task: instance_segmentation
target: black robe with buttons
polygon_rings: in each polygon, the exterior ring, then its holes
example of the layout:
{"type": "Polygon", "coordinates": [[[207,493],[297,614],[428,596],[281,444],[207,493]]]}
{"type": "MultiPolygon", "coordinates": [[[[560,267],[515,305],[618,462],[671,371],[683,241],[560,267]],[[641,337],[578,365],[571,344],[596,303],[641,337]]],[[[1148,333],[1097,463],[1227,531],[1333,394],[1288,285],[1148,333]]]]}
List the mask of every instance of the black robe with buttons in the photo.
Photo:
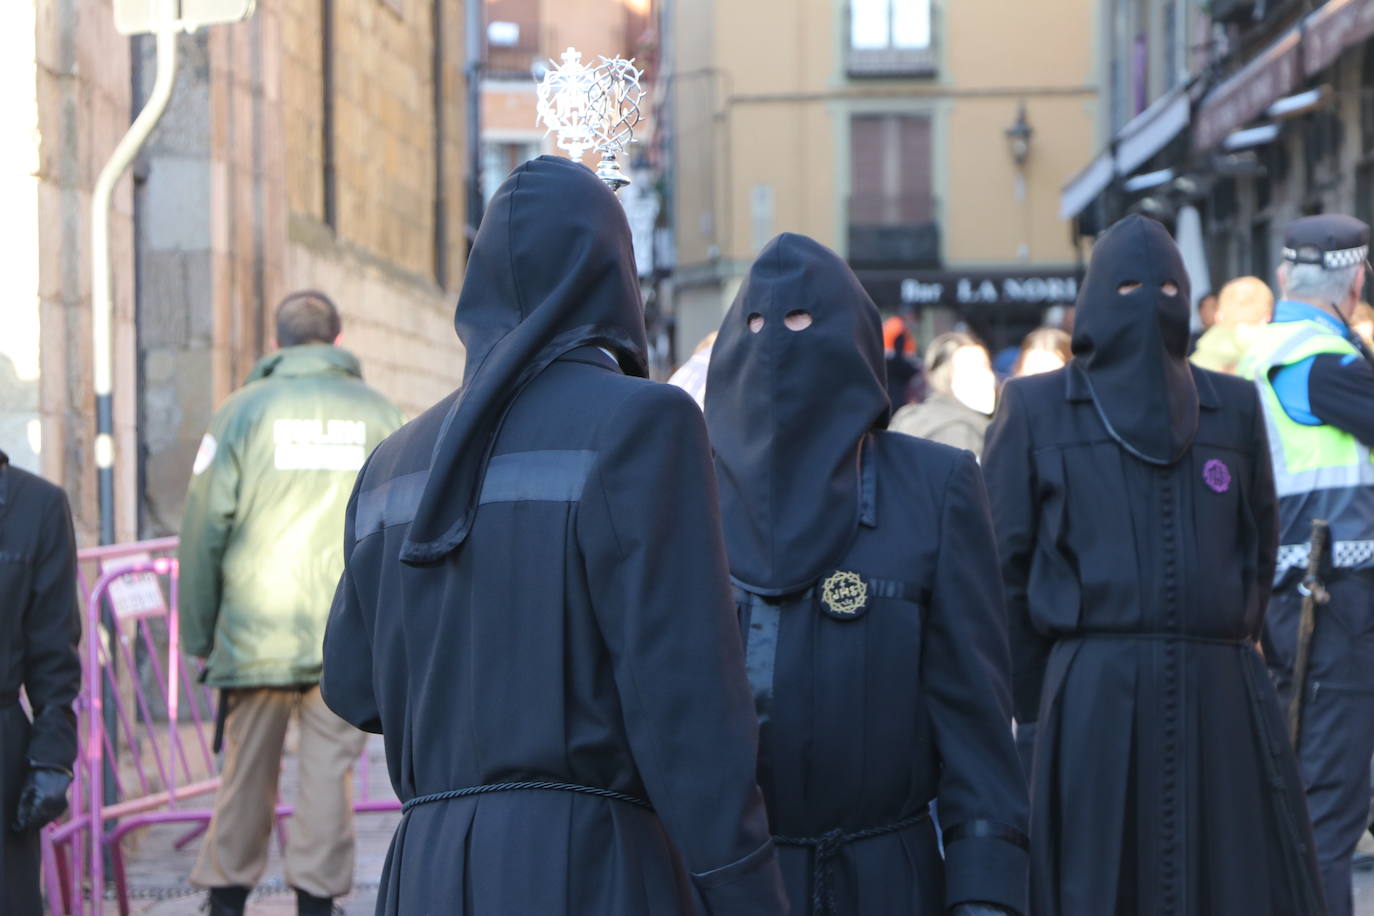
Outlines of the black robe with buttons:
{"type": "Polygon", "coordinates": [[[39,835],[36,829],[18,835],[10,829],[30,761],[70,771],[77,753],[76,723],[72,705],[80,690],[81,670],[78,648],[80,625],[76,583],[76,549],[69,506],[63,490],[10,464],[0,451],[0,803],[0,914],[7,916],[37,916],[41,913],[39,835]],[[22,688],[34,713],[32,722],[17,701],[22,688]]]}
{"type": "Polygon", "coordinates": [[[1278,703],[1256,648],[1269,593],[1276,545],[1276,507],[1262,416],[1253,385],[1194,368],[1199,410],[1197,433],[1179,461],[1155,466],[1132,455],[1110,435],[1077,362],[1057,372],[1009,382],[988,439],[984,465],[998,537],[1010,621],[1017,719],[1038,724],[1032,778],[1032,911],[1038,916],[1292,916],[1324,913],[1303,793],[1278,703]]]}
{"type": "Polygon", "coordinates": [[[987,902],[1019,915],[1026,913],[1026,796],[1010,733],[1005,634],[997,615],[995,555],[982,482],[972,455],[902,434],[876,431],[868,439],[862,460],[867,498],[859,530],[837,568],[861,577],[870,596],[860,618],[826,613],[823,583],[801,595],[773,600],[736,588],[761,726],[760,773],[787,888],[797,914],[836,913],[851,916],[940,916],[958,902],[987,902]],[[815,845],[785,842],[831,834],[856,837],[840,845],[828,862],[815,845]],[[817,869],[825,870],[823,892],[834,908],[815,907],[817,869]],[[944,856],[926,806],[935,800],[944,837],[944,856]]]}
{"type": "Polygon", "coordinates": [[[1012,742],[1008,649],[991,523],[978,465],[970,453],[883,429],[888,414],[879,313],[843,259],[807,237],[783,233],[762,251],[723,322],[712,356],[705,411],[715,453],[726,539],[760,727],[759,773],[793,912],[799,916],[941,916],[962,903],[985,903],[1024,916],[1027,890],[1026,788],[1012,742]],[[929,811],[934,801],[943,835],[943,854],[929,811]]]}

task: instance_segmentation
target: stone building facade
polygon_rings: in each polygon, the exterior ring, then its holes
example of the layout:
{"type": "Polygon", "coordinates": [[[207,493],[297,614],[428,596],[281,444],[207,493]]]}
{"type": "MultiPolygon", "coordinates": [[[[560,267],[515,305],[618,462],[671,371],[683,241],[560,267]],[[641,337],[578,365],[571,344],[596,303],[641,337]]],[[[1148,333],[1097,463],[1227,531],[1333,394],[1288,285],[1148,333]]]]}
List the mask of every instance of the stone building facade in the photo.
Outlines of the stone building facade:
{"type": "MultiPolygon", "coordinates": [[[[252,19],[181,37],[177,86],[169,110],[116,193],[112,243],[116,312],[115,397],[118,536],[120,540],[176,532],[193,456],[210,415],[273,344],[272,306],[290,290],[316,287],[335,299],[344,315],[344,344],[362,359],[365,377],[413,417],[460,381],[464,356],[452,330],[452,309],[464,267],[463,0],[259,0],[252,19]]],[[[96,175],[153,85],[153,40],[118,36],[108,0],[24,0],[1,11],[9,85],[34,85],[0,128],[0,179],[12,193],[12,243],[1,253],[13,282],[3,324],[17,331],[0,335],[0,449],[70,489],[82,542],[91,541],[97,518],[91,457],[89,202],[96,175]]]]}

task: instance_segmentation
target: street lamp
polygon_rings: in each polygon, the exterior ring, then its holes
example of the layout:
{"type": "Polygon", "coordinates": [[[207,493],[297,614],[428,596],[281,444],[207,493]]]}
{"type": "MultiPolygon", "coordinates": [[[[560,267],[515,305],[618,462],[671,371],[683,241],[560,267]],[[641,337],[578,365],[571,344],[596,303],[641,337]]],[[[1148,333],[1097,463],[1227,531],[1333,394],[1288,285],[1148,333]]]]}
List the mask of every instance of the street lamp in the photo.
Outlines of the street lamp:
{"type": "Polygon", "coordinates": [[[1034,132],[1026,117],[1026,109],[1023,102],[1019,107],[1016,121],[1005,132],[1011,156],[1017,168],[1023,168],[1029,158],[1031,142],[1034,132]]]}

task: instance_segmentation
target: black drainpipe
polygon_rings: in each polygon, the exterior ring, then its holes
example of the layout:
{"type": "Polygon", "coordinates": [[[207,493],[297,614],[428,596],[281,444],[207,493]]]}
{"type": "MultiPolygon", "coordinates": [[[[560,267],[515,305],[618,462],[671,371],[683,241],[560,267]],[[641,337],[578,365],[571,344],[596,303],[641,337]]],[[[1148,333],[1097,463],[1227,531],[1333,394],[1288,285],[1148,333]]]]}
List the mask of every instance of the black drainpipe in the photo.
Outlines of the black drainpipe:
{"type": "Polygon", "coordinates": [[[334,0],[321,0],[322,66],[322,116],[323,199],[324,221],[331,229],[338,231],[338,221],[334,95],[335,82],[334,63],[334,0]]]}

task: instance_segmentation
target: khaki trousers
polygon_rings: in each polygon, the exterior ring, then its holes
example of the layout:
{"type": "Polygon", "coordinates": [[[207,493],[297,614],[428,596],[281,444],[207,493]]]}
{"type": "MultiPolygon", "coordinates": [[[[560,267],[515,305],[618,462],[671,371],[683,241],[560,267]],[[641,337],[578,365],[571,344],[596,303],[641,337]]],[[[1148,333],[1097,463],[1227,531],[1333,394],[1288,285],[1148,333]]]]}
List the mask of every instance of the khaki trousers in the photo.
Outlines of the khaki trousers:
{"type": "Polygon", "coordinates": [[[352,769],[366,742],[366,735],[337,717],[324,703],[318,685],[307,689],[256,688],[235,690],[229,695],[224,735],[224,766],[212,820],[201,845],[190,883],[203,888],[256,885],[265,871],[274,822],[284,741],[291,715],[299,715],[299,783],[294,815],[288,823],[284,873],[288,884],[318,897],[339,897],[351,891],[355,860],[352,769]]]}

